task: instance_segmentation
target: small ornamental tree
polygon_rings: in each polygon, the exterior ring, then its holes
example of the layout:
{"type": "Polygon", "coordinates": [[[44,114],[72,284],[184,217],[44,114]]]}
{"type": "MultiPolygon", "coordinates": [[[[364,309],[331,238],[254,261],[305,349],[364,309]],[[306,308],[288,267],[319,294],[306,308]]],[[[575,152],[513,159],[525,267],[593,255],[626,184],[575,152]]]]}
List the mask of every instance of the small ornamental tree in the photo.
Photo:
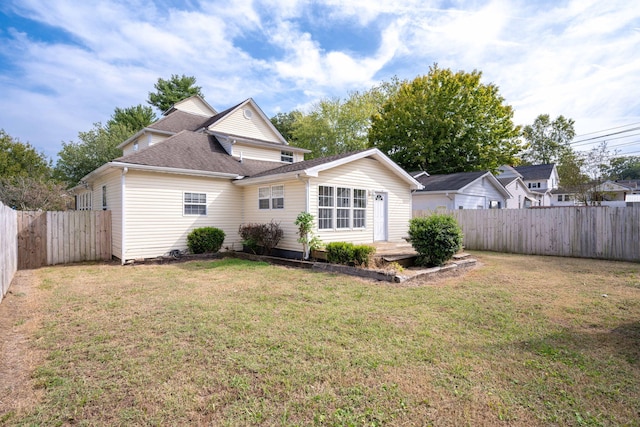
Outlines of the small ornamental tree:
{"type": "Polygon", "coordinates": [[[221,248],[225,238],[225,234],[223,230],[212,227],[204,227],[200,228],[197,228],[188,234],[187,239],[187,245],[190,251],[195,254],[208,253],[213,253],[218,252],[220,248],[221,248]]]}
{"type": "Polygon", "coordinates": [[[314,250],[321,246],[321,241],[313,232],[313,224],[314,216],[307,212],[300,212],[294,223],[298,228],[298,239],[297,241],[303,245],[303,258],[308,259],[311,250],[314,250]]]}
{"type": "Polygon", "coordinates": [[[434,214],[428,217],[418,217],[410,220],[409,235],[412,245],[419,255],[416,261],[416,265],[433,266],[439,266],[454,256],[462,247],[463,232],[453,216],[442,214],[434,214]]]}

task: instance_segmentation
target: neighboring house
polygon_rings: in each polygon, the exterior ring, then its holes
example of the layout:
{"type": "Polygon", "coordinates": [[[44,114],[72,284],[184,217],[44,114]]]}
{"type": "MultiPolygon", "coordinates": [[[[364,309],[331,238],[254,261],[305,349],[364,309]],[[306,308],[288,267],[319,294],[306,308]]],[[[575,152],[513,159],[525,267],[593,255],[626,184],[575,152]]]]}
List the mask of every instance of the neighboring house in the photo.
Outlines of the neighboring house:
{"type": "MultiPolygon", "coordinates": [[[[590,202],[595,200],[596,204],[604,206],[621,207],[627,206],[627,198],[631,195],[640,194],[640,188],[638,188],[639,180],[608,180],[593,187],[587,194],[589,196],[590,202]]],[[[633,198],[629,198],[629,202],[633,200],[633,198]]]]}
{"type": "Polygon", "coordinates": [[[489,171],[482,172],[466,172],[442,175],[429,175],[423,172],[413,172],[412,174],[424,188],[413,192],[413,210],[459,209],[477,209],[504,208],[511,195],[489,171]]]}
{"type": "Polygon", "coordinates": [[[541,197],[540,195],[529,190],[527,184],[525,184],[522,178],[522,175],[509,166],[504,166],[501,168],[502,174],[498,176],[498,180],[507,190],[512,195],[506,202],[506,208],[511,209],[516,209],[529,208],[533,206],[539,206],[541,197]]]}
{"type": "Polygon", "coordinates": [[[122,142],[123,156],[90,172],[74,190],[78,209],[108,209],[112,211],[112,254],[122,261],[166,255],[172,251],[186,249],[186,236],[193,228],[208,226],[221,228],[226,234],[223,249],[242,250],[238,227],[245,223],[279,222],[284,231],[284,236],[277,248],[283,254],[300,256],[302,249],[294,222],[300,211],[310,212],[316,219],[315,232],[323,242],[342,241],[369,243],[376,241],[399,241],[405,236],[412,213],[411,191],[421,188],[420,184],[376,148],[304,162],[306,150],[290,146],[251,98],[219,114],[197,95],[175,104],[161,119],[122,142]]]}
{"type": "Polygon", "coordinates": [[[540,206],[551,206],[552,195],[552,191],[558,188],[559,184],[559,179],[557,169],[555,164],[545,164],[543,165],[534,165],[513,167],[505,165],[500,167],[498,178],[502,179],[516,176],[520,177],[527,188],[531,193],[535,194],[540,206]]]}
{"type": "Polygon", "coordinates": [[[559,207],[568,206],[574,206],[584,204],[580,202],[579,197],[576,191],[570,189],[559,187],[551,192],[551,206],[561,206],[559,207]]]}

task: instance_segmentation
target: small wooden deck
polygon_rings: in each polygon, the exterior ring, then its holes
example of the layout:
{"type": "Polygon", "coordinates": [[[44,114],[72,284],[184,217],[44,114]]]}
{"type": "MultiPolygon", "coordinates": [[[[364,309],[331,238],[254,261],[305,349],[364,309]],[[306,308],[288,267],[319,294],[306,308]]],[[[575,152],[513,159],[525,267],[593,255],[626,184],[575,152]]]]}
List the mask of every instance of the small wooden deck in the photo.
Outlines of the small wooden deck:
{"type": "Polygon", "coordinates": [[[390,263],[394,262],[404,267],[412,266],[417,255],[417,253],[411,244],[405,241],[399,242],[376,242],[372,244],[376,249],[375,257],[381,259],[385,262],[390,263]]]}

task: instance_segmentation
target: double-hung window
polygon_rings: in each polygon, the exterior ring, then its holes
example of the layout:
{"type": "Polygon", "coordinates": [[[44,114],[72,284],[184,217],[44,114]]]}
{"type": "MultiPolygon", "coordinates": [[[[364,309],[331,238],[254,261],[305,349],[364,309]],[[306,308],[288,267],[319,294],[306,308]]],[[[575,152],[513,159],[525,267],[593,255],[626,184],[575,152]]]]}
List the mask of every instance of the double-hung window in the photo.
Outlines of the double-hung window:
{"type": "Polygon", "coordinates": [[[349,188],[337,187],[337,228],[350,228],[351,200],[351,189],[349,188]]]}
{"type": "Polygon", "coordinates": [[[333,223],[334,205],[334,187],[326,186],[319,186],[319,197],[318,204],[319,202],[318,223],[319,229],[333,229],[334,227],[333,223]]]}
{"type": "Polygon", "coordinates": [[[284,209],[284,185],[276,185],[269,187],[260,187],[258,190],[258,195],[259,209],[284,209]]]}
{"type": "Polygon", "coordinates": [[[318,225],[319,229],[345,229],[366,228],[366,216],[367,192],[363,189],[355,189],[346,187],[318,186],[318,225]]]}
{"type": "Polygon", "coordinates": [[[284,187],[282,184],[277,186],[271,186],[271,205],[272,209],[284,209],[284,187]]]}
{"type": "Polygon", "coordinates": [[[353,228],[366,228],[366,203],[367,201],[366,190],[362,189],[353,189],[353,228]]]}
{"type": "Polygon", "coordinates": [[[207,216],[206,201],[206,193],[198,193],[184,192],[184,215],[200,215],[207,216]]]}

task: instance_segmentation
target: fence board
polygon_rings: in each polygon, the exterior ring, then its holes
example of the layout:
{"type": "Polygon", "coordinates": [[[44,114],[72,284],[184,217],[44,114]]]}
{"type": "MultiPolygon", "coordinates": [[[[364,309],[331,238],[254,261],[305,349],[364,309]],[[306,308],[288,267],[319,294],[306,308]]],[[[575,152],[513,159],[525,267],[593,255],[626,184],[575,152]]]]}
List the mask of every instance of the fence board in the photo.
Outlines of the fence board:
{"type": "Polygon", "coordinates": [[[17,212],[1,203],[0,204],[0,302],[8,291],[14,276],[17,270],[18,262],[18,253],[17,212]]]}
{"type": "MultiPolygon", "coordinates": [[[[463,229],[465,247],[472,250],[484,250],[525,254],[581,257],[640,262],[640,208],[632,207],[561,207],[557,208],[496,210],[455,210],[443,212],[454,216],[463,229]]],[[[433,211],[414,211],[413,217],[431,215],[433,211]]]]}
{"type": "Polygon", "coordinates": [[[111,211],[105,211],[25,212],[17,212],[18,218],[18,269],[38,268],[42,266],[85,261],[106,260],[111,259],[111,211]],[[100,247],[95,246],[100,243],[100,247]]]}

